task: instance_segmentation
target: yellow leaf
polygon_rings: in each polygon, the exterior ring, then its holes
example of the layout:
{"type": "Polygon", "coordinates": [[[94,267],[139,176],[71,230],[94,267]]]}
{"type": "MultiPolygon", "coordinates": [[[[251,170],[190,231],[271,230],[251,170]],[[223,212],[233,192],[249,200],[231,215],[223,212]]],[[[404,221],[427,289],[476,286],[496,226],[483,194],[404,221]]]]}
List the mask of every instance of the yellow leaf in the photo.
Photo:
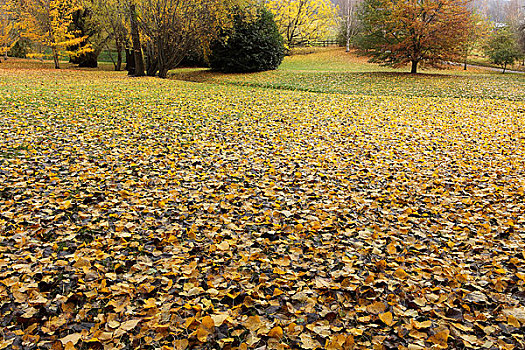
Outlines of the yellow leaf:
{"type": "Polygon", "coordinates": [[[175,340],[174,345],[176,350],[184,350],[188,347],[189,343],[187,339],[184,339],[180,340],[175,340]]]}
{"type": "Polygon", "coordinates": [[[273,328],[268,332],[268,337],[273,338],[281,339],[283,336],[283,329],[279,326],[277,326],[273,328]]]}
{"type": "Polygon", "coordinates": [[[386,325],[391,326],[393,323],[393,316],[391,312],[387,312],[379,315],[380,320],[384,322],[386,325]]]}
{"type": "Polygon", "coordinates": [[[388,254],[393,255],[397,253],[397,249],[394,243],[393,242],[391,243],[387,246],[387,250],[388,254]]]}
{"type": "Polygon", "coordinates": [[[218,244],[217,243],[217,248],[222,251],[226,251],[230,249],[230,246],[228,242],[226,241],[224,241],[222,242],[218,244]]]}
{"type": "Polygon", "coordinates": [[[213,332],[215,328],[215,324],[213,318],[209,316],[205,316],[202,320],[201,325],[206,329],[210,331],[208,332],[213,332]]]}
{"type": "Polygon", "coordinates": [[[156,302],[154,298],[151,298],[147,299],[145,303],[144,308],[148,309],[149,308],[155,308],[156,306],[156,302]]]}
{"type": "Polygon", "coordinates": [[[273,297],[278,296],[284,294],[284,292],[278,288],[275,288],[273,292],[273,296],[272,294],[273,297]]]}
{"type": "Polygon", "coordinates": [[[119,328],[120,329],[126,332],[128,332],[136,327],[140,321],[140,319],[136,319],[134,320],[130,320],[122,323],[119,328]]]}
{"type": "Polygon", "coordinates": [[[417,329],[421,329],[428,328],[432,326],[432,322],[429,320],[421,322],[415,321],[414,322],[414,327],[417,329]]]}
{"type": "Polygon", "coordinates": [[[321,229],[322,227],[319,221],[316,221],[311,224],[311,229],[317,231],[321,229]]]}
{"type": "Polygon", "coordinates": [[[81,338],[81,333],[75,333],[66,336],[60,339],[60,340],[64,346],[69,343],[72,343],[72,345],[76,345],[81,338]]]}
{"type": "Polygon", "coordinates": [[[255,315],[256,316],[252,316],[248,317],[248,320],[244,323],[245,327],[252,331],[256,331],[258,329],[262,326],[261,323],[259,316],[255,315]]]}
{"type": "Polygon", "coordinates": [[[196,332],[197,338],[200,342],[204,343],[207,342],[208,335],[211,333],[201,327],[199,327],[196,332]]]}
{"type": "Polygon", "coordinates": [[[512,315],[509,315],[507,319],[508,324],[517,328],[520,328],[521,326],[521,325],[518,319],[512,315]]]}
{"type": "Polygon", "coordinates": [[[409,276],[408,275],[402,268],[398,268],[394,273],[394,276],[399,279],[405,279],[409,276]]]}
{"type": "Polygon", "coordinates": [[[226,320],[229,316],[228,314],[215,314],[211,316],[211,317],[216,327],[220,327],[226,320]]]}
{"type": "Polygon", "coordinates": [[[448,329],[444,329],[440,331],[439,331],[430,337],[429,337],[427,341],[434,344],[439,348],[440,348],[444,349],[448,347],[447,344],[448,339],[450,331],[448,329]]]}

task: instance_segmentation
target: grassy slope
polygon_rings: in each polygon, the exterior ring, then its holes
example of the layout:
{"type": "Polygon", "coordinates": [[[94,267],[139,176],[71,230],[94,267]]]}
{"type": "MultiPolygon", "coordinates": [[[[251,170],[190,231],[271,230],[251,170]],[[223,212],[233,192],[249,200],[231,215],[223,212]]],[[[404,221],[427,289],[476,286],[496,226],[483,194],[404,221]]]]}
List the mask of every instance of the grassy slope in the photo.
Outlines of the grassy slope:
{"type": "Polygon", "coordinates": [[[514,100],[525,100],[525,75],[502,75],[498,73],[470,69],[467,73],[456,67],[443,70],[427,69],[421,70],[422,74],[416,76],[405,73],[402,68],[396,70],[374,64],[367,63],[365,58],[346,53],[340,49],[328,49],[312,54],[287,57],[279,69],[275,71],[247,74],[223,74],[202,70],[182,69],[173,72],[173,78],[191,81],[292,90],[379,96],[417,96],[491,98],[514,100]]]}

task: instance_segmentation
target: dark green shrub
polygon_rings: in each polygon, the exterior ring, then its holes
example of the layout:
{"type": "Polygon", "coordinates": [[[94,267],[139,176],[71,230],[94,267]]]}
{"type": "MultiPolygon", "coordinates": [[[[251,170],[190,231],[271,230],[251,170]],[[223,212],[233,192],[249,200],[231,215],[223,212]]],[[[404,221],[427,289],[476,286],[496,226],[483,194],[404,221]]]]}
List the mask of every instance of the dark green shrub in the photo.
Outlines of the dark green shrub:
{"type": "Polygon", "coordinates": [[[21,38],[12,46],[8,53],[8,56],[13,57],[22,58],[26,58],[29,53],[31,49],[31,41],[27,39],[23,38],[21,38]]]}
{"type": "Polygon", "coordinates": [[[273,19],[272,14],[267,10],[262,8],[258,10],[256,17],[251,19],[240,11],[234,15],[234,23],[233,28],[221,30],[219,37],[210,45],[211,52],[209,58],[210,67],[214,70],[225,72],[250,72],[270,70],[275,69],[279,66],[283,59],[285,50],[283,40],[273,19]]]}

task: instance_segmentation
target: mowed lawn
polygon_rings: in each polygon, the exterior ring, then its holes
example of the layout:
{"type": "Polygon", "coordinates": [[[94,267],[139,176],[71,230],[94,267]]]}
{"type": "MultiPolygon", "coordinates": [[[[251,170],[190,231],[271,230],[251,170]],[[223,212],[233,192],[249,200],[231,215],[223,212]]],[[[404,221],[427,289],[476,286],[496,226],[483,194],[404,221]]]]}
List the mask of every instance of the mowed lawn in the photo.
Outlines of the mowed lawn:
{"type": "Polygon", "coordinates": [[[524,349],[525,310],[525,76],[453,69],[412,76],[369,64],[342,51],[327,50],[313,55],[292,56],[278,71],[245,75],[224,75],[189,69],[172,72],[174,80],[128,78],[123,72],[76,70],[51,70],[34,63],[0,63],[0,349],[372,349],[524,349]]]}

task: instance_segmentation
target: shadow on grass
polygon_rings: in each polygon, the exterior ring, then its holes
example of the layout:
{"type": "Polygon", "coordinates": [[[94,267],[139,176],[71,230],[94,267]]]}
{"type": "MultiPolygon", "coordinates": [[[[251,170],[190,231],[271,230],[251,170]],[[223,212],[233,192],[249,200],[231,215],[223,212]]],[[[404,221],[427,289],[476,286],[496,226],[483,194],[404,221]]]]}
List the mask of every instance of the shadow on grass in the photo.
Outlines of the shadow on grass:
{"type": "Polygon", "coordinates": [[[170,72],[172,79],[198,83],[268,89],[334,94],[377,96],[431,97],[450,98],[489,98],[509,100],[523,100],[523,96],[513,91],[508,91],[509,84],[520,86],[525,83],[510,76],[504,77],[500,74],[470,72],[466,74],[453,69],[445,69],[439,72],[433,71],[422,71],[416,74],[412,74],[408,72],[376,71],[352,72],[281,70],[242,74],[228,74],[212,71],[208,69],[181,69],[170,72]]]}

